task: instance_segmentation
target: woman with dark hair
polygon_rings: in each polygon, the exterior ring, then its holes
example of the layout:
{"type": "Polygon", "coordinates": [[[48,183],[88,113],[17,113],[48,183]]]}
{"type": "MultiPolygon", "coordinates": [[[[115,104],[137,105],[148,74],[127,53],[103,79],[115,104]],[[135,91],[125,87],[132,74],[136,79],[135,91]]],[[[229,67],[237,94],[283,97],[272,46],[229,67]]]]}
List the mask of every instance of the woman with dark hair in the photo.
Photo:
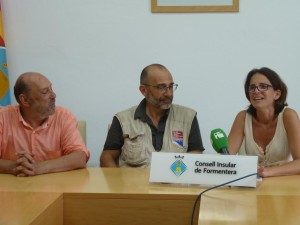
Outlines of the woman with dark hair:
{"type": "Polygon", "coordinates": [[[238,113],[235,119],[228,137],[230,154],[251,155],[257,155],[259,160],[258,174],[264,177],[300,174],[300,126],[299,117],[296,111],[287,107],[287,87],[277,73],[269,68],[264,67],[260,69],[253,69],[248,74],[244,86],[245,94],[250,103],[249,108],[238,113]]]}

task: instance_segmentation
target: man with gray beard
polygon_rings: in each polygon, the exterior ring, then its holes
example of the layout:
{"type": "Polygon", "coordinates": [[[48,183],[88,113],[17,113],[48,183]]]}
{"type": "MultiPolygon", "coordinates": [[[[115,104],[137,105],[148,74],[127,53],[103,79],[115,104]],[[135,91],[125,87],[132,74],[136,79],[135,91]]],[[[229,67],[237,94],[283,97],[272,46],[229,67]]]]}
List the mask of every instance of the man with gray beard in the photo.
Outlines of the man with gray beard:
{"type": "Polygon", "coordinates": [[[143,69],[140,78],[140,84],[139,89],[144,97],[140,104],[118,113],[114,117],[108,133],[100,159],[100,167],[149,167],[151,163],[151,154],[155,151],[159,152],[192,153],[202,153],[204,149],[202,142],[198,121],[194,110],[183,106],[172,104],[174,91],[177,89],[178,85],[173,82],[173,78],[170,72],[165,66],[158,64],[151,64],[143,69]]]}
{"type": "Polygon", "coordinates": [[[24,177],[71,170],[85,168],[90,155],[79,132],[76,118],[70,111],[55,104],[56,100],[56,94],[52,88],[52,83],[42,74],[35,72],[26,72],[19,76],[14,87],[14,94],[18,104],[4,107],[0,109],[0,173],[6,173],[24,177]]]}

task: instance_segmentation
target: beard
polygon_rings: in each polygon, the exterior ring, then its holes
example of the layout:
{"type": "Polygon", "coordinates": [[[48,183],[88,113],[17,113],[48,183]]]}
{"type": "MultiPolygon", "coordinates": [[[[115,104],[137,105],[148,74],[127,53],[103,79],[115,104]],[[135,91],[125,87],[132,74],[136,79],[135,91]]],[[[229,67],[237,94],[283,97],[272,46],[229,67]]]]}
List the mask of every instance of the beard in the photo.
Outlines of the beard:
{"type": "Polygon", "coordinates": [[[56,100],[55,102],[55,99],[51,99],[49,105],[49,112],[51,115],[54,114],[56,105],[55,104],[56,100]]]}
{"type": "Polygon", "coordinates": [[[173,100],[173,95],[169,96],[170,97],[165,97],[155,98],[151,93],[150,91],[146,97],[147,102],[154,106],[156,108],[160,108],[161,110],[165,110],[170,108],[173,100]]]}
{"type": "Polygon", "coordinates": [[[55,104],[55,99],[52,99],[51,101],[50,99],[47,105],[36,105],[36,108],[35,108],[38,113],[39,111],[40,116],[43,118],[48,118],[49,116],[54,114],[55,112],[56,105],[55,104]]]}

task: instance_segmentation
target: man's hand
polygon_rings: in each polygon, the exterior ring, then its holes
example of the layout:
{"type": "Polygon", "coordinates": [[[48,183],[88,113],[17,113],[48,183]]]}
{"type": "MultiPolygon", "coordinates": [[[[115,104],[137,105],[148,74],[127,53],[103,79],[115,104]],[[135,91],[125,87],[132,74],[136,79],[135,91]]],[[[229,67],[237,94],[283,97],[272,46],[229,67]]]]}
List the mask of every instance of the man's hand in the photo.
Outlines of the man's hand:
{"type": "Polygon", "coordinates": [[[25,176],[32,176],[36,175],[36,163],[34,159],[34,155],[31,154],[27,152],[20,152],[18,153],[17,154],[18,158],[16,162],[17,162],[17,165],[15,169],[16,176],[24,177],[25,176]]]}
{"type": "Polygon", "coordinates": [[[85,168],[86,166],[87,157],[85,153],[81,151],[74,151],[69,154],[60,157],[55,159],[42,161],[35,160],[33,155],[27,152],[20,152],[17,154],[18,158],[13,164],[11,168],[13,168],[13,173],[17,176],[23,177],[28,176],[32,176],[49,173],[59,172],[72,170],[76,169],[85,168]]]}

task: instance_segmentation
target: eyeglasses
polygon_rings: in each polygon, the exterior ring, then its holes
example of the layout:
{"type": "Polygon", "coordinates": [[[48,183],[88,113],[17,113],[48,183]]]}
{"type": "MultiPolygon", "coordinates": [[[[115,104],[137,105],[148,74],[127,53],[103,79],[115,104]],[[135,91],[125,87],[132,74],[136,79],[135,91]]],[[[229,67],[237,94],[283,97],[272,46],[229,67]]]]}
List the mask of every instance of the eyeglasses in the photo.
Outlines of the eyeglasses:
{"type": "Polygon", "coordinates": [[[168,90],[166,89],[168,89],[172,92],[176,90],[178,86],[179,85],[174,83],[172,84],[171,84],[168,86],[164,84],[152,85],[148,84],[144,84],[142,85],[149,86],[156,88],[159,92],[164,93],[168,90]]]}
{"type": "Polygon", "coordinates": [[[259,91],[267,91],[269,87],[272,87],[273,89],[273,86],[265,83],[260,83],[257,85],[253,84],[248,87],[248,92],[250,93],[254,93],[256,89],[259,91]]]}

